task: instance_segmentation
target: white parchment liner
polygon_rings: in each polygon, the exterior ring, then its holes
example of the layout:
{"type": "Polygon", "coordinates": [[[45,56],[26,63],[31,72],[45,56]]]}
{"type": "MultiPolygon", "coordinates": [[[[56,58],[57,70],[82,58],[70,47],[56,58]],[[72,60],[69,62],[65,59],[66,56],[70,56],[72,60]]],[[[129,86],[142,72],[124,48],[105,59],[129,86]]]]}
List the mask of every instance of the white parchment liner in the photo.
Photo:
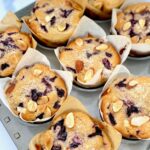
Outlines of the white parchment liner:
{"type": "MultiPolygon", "coordinates": [[[[117,35],[117,30],[116,32],[115,26],[117,22],[117,13],[120,12],[128,6],[131,5],[136,4],[142,2],[150,2],[149,0],[126,0],[124,4],[122,5],[120,9],[113,9],[112,13],[111,26],[111,30],[113,34],[117,35]]],[[[136,43],[138,44],[132,44],[132,50],[140,54],[145,54],[150,52],[150,44],[140,43],[136,43]]]]}
{"type": "MultiPolygon", "coordinates": [[[[101,104],[102,102],[101,97],[105,91],[106,91],[113,81],[119,77],[126,77],[133,76],[125,66],[121,65],[117,65],[117,67],[116,67],[106,83],[102,90],[102,91],[99,96],[99,111],[102,118],[103,120],[103,112],[101,110],[101,104]]],[[[150,139],[141,139],[140,138],[138,139],[134,139],[130,138],[132,139],[125,138],[128,140],[135,140],[135,141],[132,142],[136,142],[136,140],[138,140],[140,139],[140,140],[150,140],[150,139]]]]}
{"type": "Polygon", "coordinates": [[[20,31],[24,33],[28,34],[31,39],[31,48],[36,48],[37,44],[37,43],[31,35],[30,33],[31,33],[29,30],[25,31],[23,31],[22,25],[20,21],[14,13],[10,12],[8,12],[0,22],[0,33],[5,32],[6,29],[12,27],[18,28],[19,30],[20,31]]]}
{"type": "MultiPolygon", "coordinates": [[[[93,35],[94,36],[105,40],[106,41],[110,42],[116,49],[120,56],[121,60],[121,64],[124,63],[128,56],[130,52],[131,47],[131,43],[130,39],[124,36],[118,35],[109,35],[107,36],[104,30],[92,20],[85,16],[83,16],[80,21],[75,31],[69,40],[69,42],[68,43],[78,37],[83,37],[89,34],[93,35]],[[124,50],[122,54],[120,54],[120,50],[121,52],[123,48],[124,50]]],[[[99,82],[98,82],[102,72],[105,74],[106,78],[110,77],[111,71],[105,68],[104,70],[98,70],[91,80],[85,83],[78,80],[78,84],[83,86],[86,87],[94,87],[99,85],[99,82]]],[[[59,54],[61,50],[64,47],[59,47],[54,50],[57,58],[62,66],[64,70],[67,70],[65,66],[61,62],[59,58],[59,54]]]]}
{"type": "MultiPolygon", "coordinates": [[[[30,48],[29,48],[20,61],[17,66],[12,76],[12,78],[6,77],[8,78],[1,78],[0,81],[0,97],[5,106],[6,106],[15,117],[19,117],[17,115],[13,113],[13,112],[9,106],[8,102],[5,96],[4,89],[8,82],[12,81],[15,77],[18,71],[23,68],[27,66],[30,66],[37,63],[41,63],[46,65],[50,67],[50,63],[48,59],[47,59],[45,55],[34,49],[30,48]]],[[[72,89],[72,84],[73,78],[71,73],[67,71],[56,70],[52,70],[55,72],[62,77],[62,78],[65,82],[67,89],[67,96],[69,95],[72,89]]],[[[31,123],[40,122],[44,122],[48,120],[53,117],[52,115],[50,118],[38,119],[34,120],[36,121],[27,121],[22,118],[20,114],[19,116],[23,121],[31,123]]]]}
{"type": "MultiPolygon", "coordinates": [[[[117,150],[121,142],[121,138],[122,138],[121,134],[115,129],[111,126],[104,122],[100,121],[99,120],[92,117],[90,115],[84,105],[76,98],[72,96],[68,96],[68,97],[61,108],[59,109],[57,113],[53,119],[54,119],[64,113],[67,113],[77,111],[85,113],[97,124],[103,127],[102,129],[105,133],[111,142],[112,146],[112,150],[117,150]]],[[[34,136],[30,142],[29,146],[30,150],[33,150],[35,145],[38,140],[37,139],[40,134],[39,132],[38,134],[34,136]]]]}

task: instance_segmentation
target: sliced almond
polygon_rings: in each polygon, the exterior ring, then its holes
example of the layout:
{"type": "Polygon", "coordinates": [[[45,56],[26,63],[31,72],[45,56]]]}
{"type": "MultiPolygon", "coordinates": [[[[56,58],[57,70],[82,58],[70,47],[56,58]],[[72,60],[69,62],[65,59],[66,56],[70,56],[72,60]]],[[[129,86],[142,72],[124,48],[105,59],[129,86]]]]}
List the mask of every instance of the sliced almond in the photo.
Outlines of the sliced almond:
{"type": "Polygon", "coordinates": [[[48,107],[46,107],[45,112],[45,117],[50,117],[51,115],[51,109],[48,107]]]}
{"type": "Polygon", "coordinates": [[[34,69],[33,72],[34,75],[37,76],[41,75],[43,71],[39,69],[34,69]]]}
{"type": "Polygon", "coordinates": [[[124,120],[124,125],[125,127],[129,127],[130,125],[129,121],[128,120],[124,120]]]}
{"type": "Polygon", "coordinates": [[[149,121],[149,117],[147,116],[140,116],[136,117],[133,117],[131,120],[131,125],[136,126],[140,126],[144,124],[149,121]]]}
{"type": "Polygon", "coordinates": [[[86,74],[85,72],[84,81],[86,82],[91,80],[94,74],[94,70],[92,69],[88,69],[90,70],[87,70],[86,74]]]}
{"type": "Polygon", "coordinates": [[[45,18],[45,21],[48,22],[51,20],[52,16],[47,15],[45,18]]]}
{"type": "Polygon", "coordinates": [[[37,102],[39,105],[46,104],[48,101],[48,97],[46,96],[42,96],[42,98],[41,96],[37,102]]]}
{"type": "Polygon", "coordinates": [[[65,119],[65,123],[66,127],[71,128],[73,128],[74,124],[74,116],[72,112],[70,113],[68,113],[65,119]]]}
{"type": "Polygon", "coordinates": [[[83,44],[83,40],[80,38],[79,38],[75,40],[75,42],[78,46],[82,46],[83,44]]]}
{"type": "Polygon", "coordinates": [[[17,111],[21,113],[26,113],[27,109],[26,111],[26,108],[21,107],[17,107],[17,111]]]}
{"type": "Polygon", "coordinates": [[[78,73],[83,70],[84,66],[84,65],[83,61],[79,60],[78,59],[75,63],[75,67],[77,72],[78,73]]]}
{"type": "Polygon", "coordinates": [[[123,29],[124,31],[128,30],[131,26],[131,22],[128,22],[124,24],[123,29]]]}
{"type": "Polygon", "coordinates": [[[150,39],[146,39],[145,42],[146,44],[150,44],[150,39]]]}
{"type": "Polygon", "coordinates": [[[143,28],[145,25],[146,21],[144,19],[140,19],[139,22],[140,27],[143,28]]]}
{"type": "Polygon", "coordinates": [[[29,100],[29,102],[27,104],[27,109],[31,112],[35,112],[37,109],[37,103],[31,100],[29,100]]]}
{"type": "Polygon", "coordinates": [[[58,31],[63,32],[66,28],[66,24],[64,23],[60,23],[62,24],[58,24],[57,27],[58,31]]]}
{"type": "Polygon", "coordinates": [[[132,87],[135,86],[139,83],[135,80],[131,80],[128,84],[130,84],[128,85],[132,87]]]}
{"type": "Polygon", "coordinates": [[[122,109],[123,103],[122,101],[118,101],[112,104],[114,105],[112,107],[114,112],[116,112],[120,111],[121,107],[122,109]]]}
{"type": "Polygon", "coordinates": [[[95,50],[104,50],[108,49],[108,45],[106,44],[101,44],[95,48],[97,49],[95,50]]]}

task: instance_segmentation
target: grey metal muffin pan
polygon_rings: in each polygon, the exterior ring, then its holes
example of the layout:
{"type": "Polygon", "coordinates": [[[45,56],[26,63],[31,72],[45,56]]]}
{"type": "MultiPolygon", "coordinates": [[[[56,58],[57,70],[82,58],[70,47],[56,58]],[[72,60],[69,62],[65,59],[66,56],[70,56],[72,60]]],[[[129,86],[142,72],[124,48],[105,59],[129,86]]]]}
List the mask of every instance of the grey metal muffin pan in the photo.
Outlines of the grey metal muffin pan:
{"type": "MultiPolygon", "coordinates": [[[[1,101],[0,102],[0,119],[2,122],[13,141],[19,150],[27,150],[28,148],[28,144],[30,140],[35,134],[39,132],[47,129],[49,125],[49,122],[44,124],[32,126],[31,125],[27,125],[23,123],[13,116],[12,115],[7,108],[3,105],[1,101]]],[[[71,94],[81,100],[84,105],[85,105],[91,115],[100,119],[98,108],[99,96],[101,89],[94,91],[91,92],[77,88],[73,87],[71,94]]],[[[131,72],[136,75],[150,75],[150,59],[146,60],[136,61],[138,60],[131,60],[129,59],[124,63],[131,72]]],[[[119,150],[150,150],[150,141],[141,141],[123,140],[122,142],[119,150]]],[[[45,50],[41,47],[36,48],[39,50],[47,56],[51,63],[52,68],[60,68],[60,66],[58,61],[53,51],[45,50]]],[[[28,15],[33,5],[31,5],[27,7],[16,13],[18,17],[21,17],[25,15],[28,15]]],[[[111,22],[100,22],[101,26],[109,33],[110,23],[111,22]]],[[[11,146],[10,149],[11,150],[11,146]]]]}

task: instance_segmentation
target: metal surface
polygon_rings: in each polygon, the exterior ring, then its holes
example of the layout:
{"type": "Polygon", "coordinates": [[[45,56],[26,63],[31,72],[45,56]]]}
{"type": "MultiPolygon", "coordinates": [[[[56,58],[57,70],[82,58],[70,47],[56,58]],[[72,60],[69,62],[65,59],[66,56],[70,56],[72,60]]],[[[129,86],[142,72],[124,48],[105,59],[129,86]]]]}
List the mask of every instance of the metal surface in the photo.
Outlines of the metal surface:
{"type": "MultiPolygon", "coordinates": [[[[49,123],[39,125],[31,126],[23,124],[22,122],[12,116],[12,114],[7,110],[1,102],[0,105],[0,119],[3,123],[12,139],[18,148],[20,150],[27,150],[28,148],[28,144],[30,140],[35,134],[48,128],[49,123]]],[[[101,91],[100,90],[96,91],[88,92],[90,91],[84,91],[77,88],[73,87],[71,94],[81,100],[84,105],[85,105],[89,112],[89,113],[95,117],[100,118],[98,108],[99,95],[101,91]]],[[[150,59],[148,60],[143,60],[139,61],[133,60],[126,60],[125,65],[133,74],[138,75],[146,75],[150,74],[150,59]]],[[[150,150],[150,142],[148,141],[135,141],[123,140],[119,150],[150,150]]],[[[52,68],[60,68],[59,62],[58,61],[53,51],[45,50],[40,47],[36,48],[39,50],[47,56],[51,63],[52,68]]],[[[22,10],[17,13],[18,16],[21,17],[28,14],[31,11],[32,5],[22,10]]],[[[107,31],[107,34],[109,32],[110,24],[109,22],[104,22],[99,24],[107,31]]]]}

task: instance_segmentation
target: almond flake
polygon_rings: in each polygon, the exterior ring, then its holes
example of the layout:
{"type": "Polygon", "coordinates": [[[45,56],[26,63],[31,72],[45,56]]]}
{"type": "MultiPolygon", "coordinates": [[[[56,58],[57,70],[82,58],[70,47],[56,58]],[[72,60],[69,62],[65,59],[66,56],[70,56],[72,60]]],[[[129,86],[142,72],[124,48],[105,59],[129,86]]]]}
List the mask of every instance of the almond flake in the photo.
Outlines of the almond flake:
{"type": "Polygon", "coordinates": [[[140,116],[136,117],[133,117],[131,120],[131,125],[136,126],[140,126],[144,124],[149,121],[149,117],[147,116],[140,116]]]}
{"type": "Polygon", "coordinates": [[[118,101],[112,104],[114,105],[112,107],[114,112],[118,112],[122,107],[123,106],[123,102],[122,101],[118,101]]]}
{"type": "Polygon", "coordinates": [[[67,115],[65,119],[65,123],[66,127],[71,128],[73,128],[74,124],[74,116],[72,112],[71,112],[68,114],[67,115]]]}
{"type": "Polygon", "coordinates": [[[128,30],[131,26],[131,22],[128,22],[124,24],[123,29],[124,31],[128,30]]]}
{"type": "Polygon", "coordinates": [[[31,112],[35,112],[37,109],[37,103],[31,100],[29,100],[29,102],[27,104],[27,109],[31,112]]]}
{"type": "Polygon", "coordinates": [[[95,50],[104,50],[108,49],[108,45],[106,44],[101,44],[95,48],[97,49],[95,50]]]}
{"type": "Polygon", "coordinates": [[[86,74],[85,72],[84,81],[86,82],[91,80],[94,74],[94,73],[93,69],[88,69],[90,70],[87,70],[86,74]]]}

